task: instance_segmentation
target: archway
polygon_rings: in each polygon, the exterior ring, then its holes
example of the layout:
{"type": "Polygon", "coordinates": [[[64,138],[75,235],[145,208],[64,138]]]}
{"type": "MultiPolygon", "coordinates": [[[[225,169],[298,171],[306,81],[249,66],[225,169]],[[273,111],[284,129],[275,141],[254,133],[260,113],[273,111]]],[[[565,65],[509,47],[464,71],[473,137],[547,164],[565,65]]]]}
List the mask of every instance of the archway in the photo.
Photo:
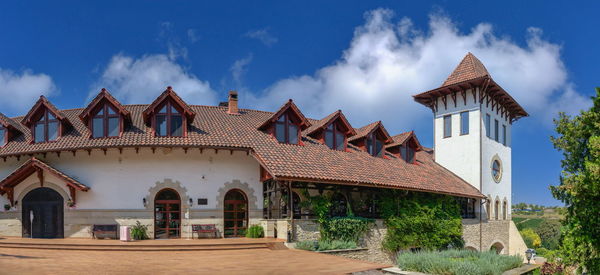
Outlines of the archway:
{"type": "Polygon", "coordinates": [[[236,189],[232,189],[225,194],[224,201],[224,237],[243,237],[246,232],[248,221],[248,201],[246,196],[243,191],[236,189]]]}
{"type": "Polygon", "coordinates": [[[59,193],[52,189],[47,187],[40,187],[28,192],[22,200],[22,221],[23,229],[22,237],[45,238],[64,238],[64,209],[63,198],[59,193]]]}
{"type": "Polygon", "coordinates": [[[466,246],[465,249],[471,251],[478,251],[475,247],[471,246],[466,246]]]}
{"type": "Polygon", "coordinates": [[[171,238],[180,238],[181,214],[181,202],[179,194],[174,189],[164,189],[157,193],[154,203],[155,230],[154,236],[156,239],[171,238]]]}
{"type": "Polygon", "coordinates": [[[498,254],[502,254],[504,249],[504,245],[503,244],[499,242],[495,242],[490,248],[490,250],[496,252],[498,254]]]}
{"type": "Polygon", "coordinates": [[[496,199],[494,209],[494,214],[495,220],[499,220],[499,207],[500,203],[498,199],[496,199]]]}

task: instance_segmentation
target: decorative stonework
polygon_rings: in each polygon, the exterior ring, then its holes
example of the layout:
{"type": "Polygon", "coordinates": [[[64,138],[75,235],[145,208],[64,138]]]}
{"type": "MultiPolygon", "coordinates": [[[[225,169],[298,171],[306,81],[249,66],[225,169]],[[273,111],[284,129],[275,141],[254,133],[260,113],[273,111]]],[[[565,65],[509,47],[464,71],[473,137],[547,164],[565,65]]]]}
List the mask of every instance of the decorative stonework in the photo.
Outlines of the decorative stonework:
{"type": "Polygon", "coordinates": [[[63,204],[65,204],[65,209],[67,208],[65,203],[69,200],[70,196],[65,190],[58,185],[51,182],[45,181],[44,182],[44,186],[41,186],[39,182],[34,183],[29,185],[21,191],[16,199],[16,201],[18,201],[17,207],[18,211],[21,211],[22,203],[22,201],[26,194],[35,189],[42,187],[47,187],[59,193],[63,198],[63,204]]]}
{"type": "Polygon", "coordinates": [[[492,173],[492,178],[496,183],[500,183],[503,173],[503,165],[501,160],[498,155],[499,154],[495,154],[492,158],[492,160],[490,166],[492,173]],[[498,167],[499,169],[497,177],[496,175],[495,177],[493,173],[494,169],[494,163],[497,162],[498,162],[498,167]]]}
{"type": "Polygon", "coordinates": [[[250,210],[258,209],[257,202],[257,198],[254,193],[254,189],[250,187],[248,183],[244,182],[243,184],[240,180],[232,180],[231,182],[227,182],[218,190],[218,194],[216,198],[216,208],[220,210],[224,209],[224,200],[226,193],[230,190],[234,189],[238,189],[244,192],[247,197],[248,201],[248,206],[250,210]]]}
{"type": "Polygon", "coordinates": [[[156,182],[154,187],[150,188],[146,197],[145,196],[146,202],[145,208],[148,210],[153,210],[155,197],[156,197],[157,193],[164,189],[172,189],[176,191],[179,195],[181,199],[181,206],[183,211],[187,209],[188,205],[189,198],[187,194],[187,189],[181,185],[181,183],[177,181],[173,181],[172,179],[164,179],[164,182],[156,182]]]}

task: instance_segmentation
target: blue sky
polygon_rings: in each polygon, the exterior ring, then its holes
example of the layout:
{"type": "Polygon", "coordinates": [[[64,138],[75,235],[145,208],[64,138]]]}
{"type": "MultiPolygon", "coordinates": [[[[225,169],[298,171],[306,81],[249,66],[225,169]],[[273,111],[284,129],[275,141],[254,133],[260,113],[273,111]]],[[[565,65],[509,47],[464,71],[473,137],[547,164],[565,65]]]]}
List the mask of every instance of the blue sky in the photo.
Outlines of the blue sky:
{"type": "Polygon", "coordinates": [[[59,1],[55,2],[4,1],[0,5],[0,112],[9,115],[23,115],[41,93],[47,95],[54,104],[63,109],[81,107],[104,86],[125,103],[148,103],[169,84],[191,104],[214,104],[225,99],[227,90],[240,90],[241,107],[273,110],[288,98],[293,98],[308,116],[318,118],[341,108],[356,128],[380,118],[392,134],[414,129],[424,145],[431,146],[431,111],[411,100],[410,95],[439,86],[466,53],[471,51],[482,60],[494,78],[533,115],[516,122],[513,129],[513,201],[552,205],[557,204],[546,187],[558,182],[561,155],[554,150],[549,140],[552,130],[551,120],[559,110],[574,113],[586,107],[596,85],[600,57],[597,53],[599,17],[593,13],[600,8],[598,4],[540,1],[441,1],[437,2],[417,1],[246,1],[191,4],[185,1],[59,1]]]}

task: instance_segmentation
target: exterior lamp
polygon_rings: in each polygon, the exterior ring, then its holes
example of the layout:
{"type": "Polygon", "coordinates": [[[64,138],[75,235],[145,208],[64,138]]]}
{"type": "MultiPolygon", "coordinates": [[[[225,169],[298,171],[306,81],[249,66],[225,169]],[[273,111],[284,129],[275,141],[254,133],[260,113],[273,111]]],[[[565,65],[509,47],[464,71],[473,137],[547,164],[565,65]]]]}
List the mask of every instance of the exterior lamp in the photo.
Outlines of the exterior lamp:
{"type": "Polygon", "coordinates": [[[193,199],[191,198],[189,198],[189,206],[192,207],[193,205],[193,199]]]}
{"type": "Polygon", "coordinates": [[[143,204],[145,208],[147,205],[147,203],[146,198],[143,198],[143,204]]]}
{"type": "Polygon", "coordinates": [[[527,249],[525,253],[526,257],[528,261],[528,264],[530,264],[530,261],[534,253],[534,250],[532,249],[527,249]]]}

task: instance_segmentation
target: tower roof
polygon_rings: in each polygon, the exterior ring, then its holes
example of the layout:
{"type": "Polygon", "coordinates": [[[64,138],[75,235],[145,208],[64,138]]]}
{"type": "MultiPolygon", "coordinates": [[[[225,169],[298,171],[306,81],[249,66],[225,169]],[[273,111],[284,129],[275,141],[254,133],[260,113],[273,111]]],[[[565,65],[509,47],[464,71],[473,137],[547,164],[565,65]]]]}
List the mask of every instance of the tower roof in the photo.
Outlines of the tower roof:
{"type": "Polygon", "coordinates": [[[443,86],[447,86],[474,79],[489,76],[489,73],[485,67],[478,58],[469,52],[462,60],[460,63],[448,77],[442,85],[443,86]]]}
{"type": "Polygon", "coordinates": [[[476,97],[474,92],[472,99],[477,100],[481,103],[486,102],[486,106],[492,103],[492,111],[495,105],[503,107],[503,116],[506,112],[506,118],[512,122],[522,117],[528,116],[528,113],[499,85],[495,82],[481,61],[469,52],[444,82],[441,87],[418,94],[413,96],[414,100],[436,111],[438,110],[438,97],[442,97],[442,101],[445,108],[448,100],[446,95],[450,95],[456,106],[457,94],[461,93],[466,105],[468,96],[466,91],[478,87],[480,92],[476,97]]]}

